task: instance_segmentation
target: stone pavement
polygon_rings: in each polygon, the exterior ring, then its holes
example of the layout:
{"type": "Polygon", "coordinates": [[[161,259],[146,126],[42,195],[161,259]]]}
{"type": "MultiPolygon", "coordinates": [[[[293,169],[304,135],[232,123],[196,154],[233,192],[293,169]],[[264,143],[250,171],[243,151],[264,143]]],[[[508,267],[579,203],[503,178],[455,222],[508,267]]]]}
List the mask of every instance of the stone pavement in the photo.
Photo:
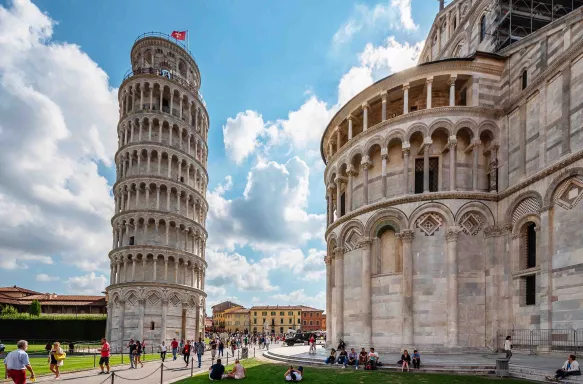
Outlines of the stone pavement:
{"type": "MultiPolygon", "coordinates": [[[[176,361],[172,361],[172,356],[167,357],[164,366],[163,377],[161,377],[161,360],[144,362],[144,368],[130,369],[128,364],[115,366],[111,367],[111,372],[115,373],[114,384],[125,384],[139,382],[141,384],[149,384],[172,383],[188,377],[193,373],[207,372],[211,364],[211,354],[208,350],[203,356],[201,369],[196,368],[197,364],[195,361],[195,367],[191,372],[191,366],[185,367],[185,363],[180,355],[176,361]]],[[[94,369],[72,373],[63,373],[59,381],[72,384],[108,384],[112,382],[111,375],[98,375],[100,369],[94,369]]],[[[37,377],[36,383],[42,383],[55,382],[53,375],[37,377]]],[[[271,344],[270,349],[279,349],[282,344],[271,344]]],[[[227,364],[227,353],[225,349],[225,356],[221,357],[223,364],[227,364]]],[[[258,357],[264,351],[257,348],[255,352],[258,357]]],[[[253,348],[251,347],[249,353],[249,358],[253,358],[253,348]]],[[[230,364],[235,360],[229,354],[228,361],[230,364]]]]}

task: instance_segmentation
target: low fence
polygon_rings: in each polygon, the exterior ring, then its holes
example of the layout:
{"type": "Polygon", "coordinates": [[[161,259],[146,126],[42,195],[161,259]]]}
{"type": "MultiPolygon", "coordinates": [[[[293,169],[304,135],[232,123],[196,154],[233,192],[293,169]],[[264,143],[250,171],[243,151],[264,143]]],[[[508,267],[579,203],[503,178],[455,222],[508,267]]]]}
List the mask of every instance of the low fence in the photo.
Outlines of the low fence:
{"type": "Polygon", "coordinates": [[[504,343],[507,336],[511,336],[512,340],[512,350],[526,351],[532,354],[554,352],[560,352],[577,354],[583,351],[583,329],[513,329],[506,331],[497,331],[497,347],[499,351],[504,350],[504,343]]]}

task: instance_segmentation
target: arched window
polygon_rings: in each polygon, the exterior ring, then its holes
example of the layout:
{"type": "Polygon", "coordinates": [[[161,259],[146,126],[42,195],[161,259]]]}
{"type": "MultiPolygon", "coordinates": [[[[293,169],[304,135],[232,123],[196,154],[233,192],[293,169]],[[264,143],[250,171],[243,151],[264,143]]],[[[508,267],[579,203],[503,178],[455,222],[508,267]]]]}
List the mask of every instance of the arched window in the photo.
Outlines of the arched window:
{"type": "MultiPolygon", "coordinates": [[[[535,268],[537,264],[536,245],[537,247],[536,230],[536,224],[533,222],[527,222],[522,228],[520,236],[521,240],[520,249],[520,255],[519,265],[521,270],[535,268]]],[[[521,297],[523,305],[536,305],[536,290],[537,286],[536,281],[536,271],[531,274],[521,277],[521,297]]]]}
{"type": "Polygon", "coordinates": [[[522,90],[524,90],[528,85],[528,74],[526,68],[522,73],[521,79],[522,81],[522,90]]]}
{"type": "Polygon", "coordinates": [[[525,256],[525,268],[532,268],[536,267],[537,263],[536,258],[536,233],[535,229],[536,227],[535,223],[531,222],[527,224],[525,232],[526,239],[525,246],[526,244],[524,258],[525,256]]]}
{"type": "Polygon", "coordinates": [[[386,226],[378,231],[375,249],[377,264],[375,269],[377,274],[398,273],[402,271],[401,248],[401,244],[396,235],[396,231],[390,226],[386,226]]]}
{"type": "Polygon", "coordinates": [[[481,17],[480,24],[480,42],[481,42],[485,39],[486,33],[486,20],[485,15],[481,17]]]}
{"type": "Polygon", "coordinates": [[[454,32],[457,28],[457,17],[454,17],[453,22],[453,30],[454,32]]]}

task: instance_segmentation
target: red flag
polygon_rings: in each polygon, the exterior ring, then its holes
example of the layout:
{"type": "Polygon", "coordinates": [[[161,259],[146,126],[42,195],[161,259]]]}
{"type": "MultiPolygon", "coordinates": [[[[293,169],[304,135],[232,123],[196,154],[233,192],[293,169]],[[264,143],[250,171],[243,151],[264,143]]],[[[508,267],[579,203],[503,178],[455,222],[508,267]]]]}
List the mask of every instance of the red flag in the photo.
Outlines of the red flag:
{"type": "Polygon", "coordinates": [[[186,31],[173,31],[171,35],[174,38],[178,40],[185,40],[186,35],[186,31]]]}

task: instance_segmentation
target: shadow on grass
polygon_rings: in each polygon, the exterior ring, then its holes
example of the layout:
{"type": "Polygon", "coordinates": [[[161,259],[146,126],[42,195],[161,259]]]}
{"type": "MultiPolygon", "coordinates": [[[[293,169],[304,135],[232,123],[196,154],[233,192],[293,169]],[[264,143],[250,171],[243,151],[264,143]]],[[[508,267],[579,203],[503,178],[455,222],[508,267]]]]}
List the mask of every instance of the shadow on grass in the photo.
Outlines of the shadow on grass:
{"type": "MultiPolygon", "coordinates": [[[[500,379],[493,377],[463,376],[459,375],[407,373],[392,373],[376,371],[355,370],[351,368],[343,369],[339,367],[331,368],[320,368],[304,367],[304,378],[301,383],[346,384],[350,383],[365,384],[390,383],[408,384],[413,383],[449,384],[476,384],[501,383],[500,379]]],[[[285,383],[283,376],[289,366],[262,362],[255,359],[241,361],[248,375],[245,379],[235,381],[238,383],[258,384],[285,383]]],[[[210,383],[208,372],[179,382],[181,384],[187,384],[210,383]]],[[[505,379],[503,383],[523,383],[522,381],[505,379]]],[[[228,365],[226,372],[232,370],[232,365],[228,365]]],[[[226,382],[236,382],[225,378],[226,382]]]]}

